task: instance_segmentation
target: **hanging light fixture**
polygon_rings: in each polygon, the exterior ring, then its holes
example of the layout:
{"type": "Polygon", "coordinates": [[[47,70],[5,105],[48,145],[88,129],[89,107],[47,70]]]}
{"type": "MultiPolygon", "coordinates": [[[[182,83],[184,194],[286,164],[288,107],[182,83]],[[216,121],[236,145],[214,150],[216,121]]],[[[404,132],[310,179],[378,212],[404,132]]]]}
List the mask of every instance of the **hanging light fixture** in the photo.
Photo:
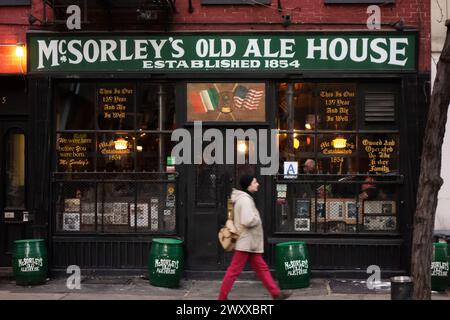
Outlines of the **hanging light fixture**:
{"type": "Polygon", "coordinates": [[[19,41],[16,45],[16,49],[15,53],[17,57],[23,57],[24,55],[24,44],[20,42],[19,41]]]}
{"type": "Polygon", "coordinates": [[[294,138],[293,143],[293,145],[294,149],[298,149],[300,145],[300,141],[296,138],[294,138]]]}
{"type": "Polygon", "coordinates": [[[114,141],[115,149],[118,150],[123,150],[127,149],[127,144],[128,144],[126,140],[125,139],[120,137],[119,139],[118,137],[118,139],[114,141]]]}
{"type": "Polygon", "coordinates": [[[300,142],[298,138],[297,139],[298,134],[296,133],[295,132],[293,139],[293,145],[294,149],[298,149],[300,146],[300,142]]]}
{"type": "Polygon", "coordinates": [[[247,149],[247,145],[245,141],[243,140],[241,140],[237,142],[237,151],[240,153],[246,153],[247,149]]]}
{"type": "Polygon", "coordinates": [[[346,145],[347,139],[346,139],[342,137],[338,137],[332,140],[332,144],[333,148],[338,149],[342,149],[346,147],[346,145]]]}

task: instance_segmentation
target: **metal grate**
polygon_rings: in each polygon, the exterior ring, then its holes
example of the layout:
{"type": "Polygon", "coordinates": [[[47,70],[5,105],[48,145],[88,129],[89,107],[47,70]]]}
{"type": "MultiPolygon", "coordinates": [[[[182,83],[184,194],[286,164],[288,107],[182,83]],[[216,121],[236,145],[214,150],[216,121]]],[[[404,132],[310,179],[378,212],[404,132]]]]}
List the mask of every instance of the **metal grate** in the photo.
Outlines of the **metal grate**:
{"type": "Polygon", "coordinates": [[[176,232],[176,184],[175,179],[146,181],[132,179],[98,180],[95,175],[88,175],[88,180],[55,181],[54,188],[54,202],[56,218],[56,231],[67,233],[81,232],[90,233],[157,233],[176,232]]]}
{"type": "Polygon", "coordinates": [[[367,190],[365,183],[365,175],[355,175],[353,180],[338,179],[335,175],[308,175],[310,181],[302,180],[278,181],[276,188],[277,201],[275,206],[276,214],[277,232],[300,233],[332,233],[336,234],[351,233],[398,233],[398,217],[399,189],[403,179],[401,176],[377,176],[372,193],[367,190]],[[314,190],[312,194],[306,194],[304,191],[308,185],[314,190]],[[314,180],[319,178],[324,180],[314,180]]]}
{"type": "Polygon", "coordinates": [[[386,122],[390,123],[395,122],[395,94],[391,92],[369,92],[365,94],[364,103],[364,121],[369,123],[378,122],[386,122]]]}

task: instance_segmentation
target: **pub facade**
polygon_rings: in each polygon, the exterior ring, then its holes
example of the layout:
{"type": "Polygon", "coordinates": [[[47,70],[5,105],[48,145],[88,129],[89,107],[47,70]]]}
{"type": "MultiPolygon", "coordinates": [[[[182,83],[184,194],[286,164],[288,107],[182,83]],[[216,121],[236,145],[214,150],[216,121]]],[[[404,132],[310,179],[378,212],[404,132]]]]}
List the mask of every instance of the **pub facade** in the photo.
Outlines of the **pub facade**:
{"type": "MultiPolygon", "coordinates": [[[[261,186],[255,198],[265,229],[265,255],[270,265],[274,265],[274,247],[279,242],[299,240],[307,242],[313,275],[366,276],[367,266],[378,265],[384,275],[408,273],[411,246],[412,226],[426,98],[422,91],[429,75],[420,70],[423,36],[419,29],[399,30],[303,30],[299,29],[215,30],[174,28],[169,31],[31,31],[27,33],[28,89],[30,128],[27,141],[33,235],[47,238],[52,271],[64,271],[70,265],[78,265],[85,271],[139,273],[147,268],[147,261],[153,237],[172,237],[182,239],[185,256],[185,270],[188,276],[211,277],[224,273],[231,255],[222,251],[216,234],[226,219],[230,193],[243,173],[255,174],[261,186]]],[[[205,5],[197,10],[218,10],[205,5]]]]}

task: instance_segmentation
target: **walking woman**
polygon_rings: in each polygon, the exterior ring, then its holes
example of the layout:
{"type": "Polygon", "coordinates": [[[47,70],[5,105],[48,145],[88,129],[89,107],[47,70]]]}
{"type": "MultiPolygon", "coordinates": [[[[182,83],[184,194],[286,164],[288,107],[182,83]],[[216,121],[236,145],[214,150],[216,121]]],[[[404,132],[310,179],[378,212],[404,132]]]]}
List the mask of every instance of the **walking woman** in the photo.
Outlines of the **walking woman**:
{"type": "Polygon", "coordinates": [[[248,261],[265,287],[274,299],[287,299],[292,293],[281,291],[272,277],[267,264],[263,258],[264,246],[262,222],[254,201],[252,194],[258,191],[259,184],[256,178],[250,175],[243,175],[239,181],[242,191],[233,189],[231,197],[234,207],[234,223],[240,235],[237,241],[233,257],[230,265],[227,270],[222,283],[218,299],[227,301],[229,292],[230,292],[235,281],[243,270],[248,261]]]}

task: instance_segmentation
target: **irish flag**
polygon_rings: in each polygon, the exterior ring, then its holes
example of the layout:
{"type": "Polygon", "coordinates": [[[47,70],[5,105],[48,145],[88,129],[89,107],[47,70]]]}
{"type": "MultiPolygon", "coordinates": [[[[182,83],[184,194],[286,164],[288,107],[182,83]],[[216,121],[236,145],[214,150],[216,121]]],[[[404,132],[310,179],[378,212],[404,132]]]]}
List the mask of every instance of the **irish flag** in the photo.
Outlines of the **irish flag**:
{"type": "Polygon", "coordinates": [[[196,92],[191,92],[189,95],[189,99],[195,113],[205,113],[210,111],[214,111],[218,108],[219,102],[219,94],[215,88],[211,88],[203,90],[196,92]]]}

